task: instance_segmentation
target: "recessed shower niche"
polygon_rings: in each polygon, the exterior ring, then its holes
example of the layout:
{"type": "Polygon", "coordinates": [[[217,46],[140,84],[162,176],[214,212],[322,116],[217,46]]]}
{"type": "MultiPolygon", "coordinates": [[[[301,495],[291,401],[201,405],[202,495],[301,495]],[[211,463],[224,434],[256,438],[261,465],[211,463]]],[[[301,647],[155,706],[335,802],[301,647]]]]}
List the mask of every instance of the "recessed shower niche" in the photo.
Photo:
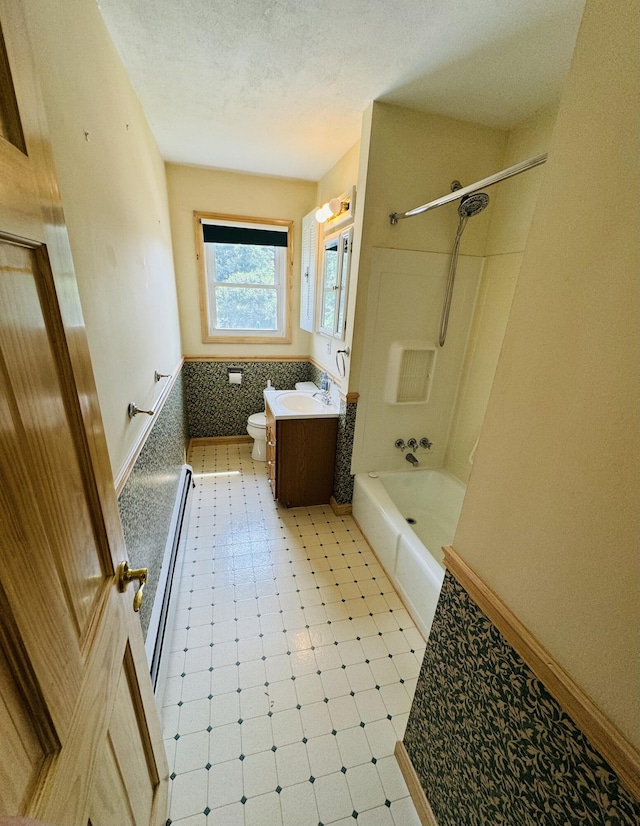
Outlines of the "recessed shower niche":
{"type": "Polygon", "coordinates": [[[423,404],[428,402],[436,362],[437,350],[435,343],[428,343],[415,341],[394,341],[390,347],[386,375],[384,401],[393,404],[423,404]]]}

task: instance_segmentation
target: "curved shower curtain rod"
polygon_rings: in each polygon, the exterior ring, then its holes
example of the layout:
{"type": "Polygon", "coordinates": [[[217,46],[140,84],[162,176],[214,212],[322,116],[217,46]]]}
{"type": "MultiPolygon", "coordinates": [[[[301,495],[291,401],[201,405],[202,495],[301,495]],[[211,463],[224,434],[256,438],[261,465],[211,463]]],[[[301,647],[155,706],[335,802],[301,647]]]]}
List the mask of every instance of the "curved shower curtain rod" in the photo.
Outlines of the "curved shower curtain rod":
{"type": "Polygon", "coordinates": [[[459,199],[478,190],[483,189],[496,183],[542,164],[547,161],[547,152],[521,162],[470,185],[466,186],[419,207],[403,213],[393,213],[389,215],[391,225],[397,224],[399,220],[417,215],[459,199]]]}

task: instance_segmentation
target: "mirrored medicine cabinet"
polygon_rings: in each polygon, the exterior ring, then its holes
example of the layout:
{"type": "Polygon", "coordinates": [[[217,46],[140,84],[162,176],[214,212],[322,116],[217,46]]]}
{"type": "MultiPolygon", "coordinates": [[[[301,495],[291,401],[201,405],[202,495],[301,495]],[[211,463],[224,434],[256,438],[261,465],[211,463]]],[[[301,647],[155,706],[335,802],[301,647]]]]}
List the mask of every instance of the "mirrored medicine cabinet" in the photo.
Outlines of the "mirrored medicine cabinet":
{"type": "Polygon", "coordinates": [[[319,315],[319,332],[340,339],[344,339],[346,324],[346,307],[351,256],[353,231],[353,226],[326,236],[323,241],[322,260],[322,276],[319,315]]]}

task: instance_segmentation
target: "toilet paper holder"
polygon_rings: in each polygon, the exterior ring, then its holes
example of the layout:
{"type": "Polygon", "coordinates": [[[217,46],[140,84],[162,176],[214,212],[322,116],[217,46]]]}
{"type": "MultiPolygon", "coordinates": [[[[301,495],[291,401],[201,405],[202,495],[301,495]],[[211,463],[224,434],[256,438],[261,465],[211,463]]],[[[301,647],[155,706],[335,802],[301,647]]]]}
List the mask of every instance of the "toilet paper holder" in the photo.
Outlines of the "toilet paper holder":
{"type": "Polygon", "coordinates": [[[242,383],[243,367],[230,366],[227,368],[228,380],[228,384],[238,384],[238,385],[242,383]]]}

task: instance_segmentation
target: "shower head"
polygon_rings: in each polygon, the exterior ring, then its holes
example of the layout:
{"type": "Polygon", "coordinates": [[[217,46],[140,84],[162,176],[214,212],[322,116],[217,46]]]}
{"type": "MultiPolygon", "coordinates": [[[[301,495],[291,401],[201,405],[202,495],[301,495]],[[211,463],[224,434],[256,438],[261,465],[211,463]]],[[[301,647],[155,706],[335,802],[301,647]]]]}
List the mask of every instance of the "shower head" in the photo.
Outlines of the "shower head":
{"type": "Polygon", "coordinates": [[[478,192],[463,197],[458,207],[458,212],[460,216],[472,217],[479,213],[486,208],[489,202],[489,197],[486,193],[478,192]]]}

